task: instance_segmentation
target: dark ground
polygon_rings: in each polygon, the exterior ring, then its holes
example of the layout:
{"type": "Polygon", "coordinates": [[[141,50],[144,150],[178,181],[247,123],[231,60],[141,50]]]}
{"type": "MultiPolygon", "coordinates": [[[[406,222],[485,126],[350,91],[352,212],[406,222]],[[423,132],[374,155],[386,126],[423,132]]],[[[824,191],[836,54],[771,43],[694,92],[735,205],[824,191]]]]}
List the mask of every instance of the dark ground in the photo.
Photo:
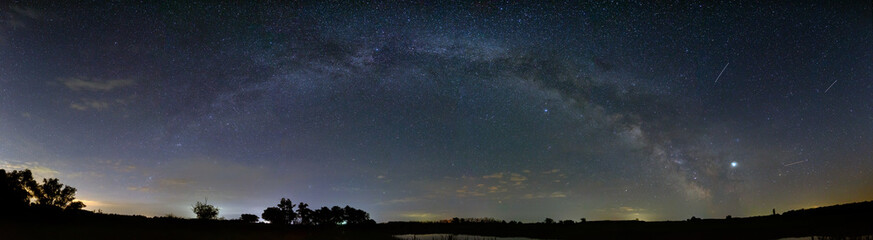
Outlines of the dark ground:
{"type": "Polygon", "coordinates": [[[772,239],[788,237],[825,236],[834,239],[852,239],[852,237],[873,235],[873,202],[863,202],[812,209],[791,211],[778,215],[725,219],[710,219],[662,222],[622,221],[596,221],[567,224],[447,223],[392,222],[374,225],[318,227],[288,226],[276,226],[265,224],[253,224],[234,221],[211,221],[100,214],[88,212],[59,212],[32,210],[3,213],[0,222],[0,239],[392,239],[391,235],[440,233],[561,239],[772,239]]]}

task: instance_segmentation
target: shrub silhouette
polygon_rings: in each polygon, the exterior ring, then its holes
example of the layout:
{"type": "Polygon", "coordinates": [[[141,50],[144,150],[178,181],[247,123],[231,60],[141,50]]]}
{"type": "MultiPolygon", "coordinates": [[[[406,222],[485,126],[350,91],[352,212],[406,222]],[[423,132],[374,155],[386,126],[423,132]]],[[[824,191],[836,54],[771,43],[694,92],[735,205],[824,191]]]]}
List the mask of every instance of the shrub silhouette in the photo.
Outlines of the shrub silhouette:
{"type": "Polygon", "coordinates": [[[216,219],[217,216],[220,210],[212,205],[211,205],[197,201],[197,202],[192,208],[193,211],[196,215],[198,219],[206,219],[204,220],[216,219]]]}
{"type": "Polygon", "coordinates": [[[240,220],[247,223],[254,223],[258,222],[259,217],[253,214],[241,214],[240,220]]]}

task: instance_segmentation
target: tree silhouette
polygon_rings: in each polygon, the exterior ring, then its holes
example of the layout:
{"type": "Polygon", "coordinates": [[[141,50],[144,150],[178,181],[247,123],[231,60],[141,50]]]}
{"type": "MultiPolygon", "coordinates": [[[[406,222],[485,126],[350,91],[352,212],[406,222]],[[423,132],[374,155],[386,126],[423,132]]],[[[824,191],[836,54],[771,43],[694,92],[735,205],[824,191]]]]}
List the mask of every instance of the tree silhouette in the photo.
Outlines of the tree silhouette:
{"type": "Polygon", "coordinates": [[[197,203],[193,206],[192,211],[196,214],[198,219],[215,219],[219,213],[219,209],[211,205],[197,201],[197,203]]]}
{"type": "Polygon", "coordinates": [[[84,208],[85,204],[80,201],[73,201],[75,198],[76,188],[61,184],[57,178],[43,179],[43,185],[38,184],[33,178],[32,173],[29,169],[18,171],[7,172],[3,169],[0,169],[0,207],[7,208],[22,209],[31,205],[33,200],[37,206],[58,208],[68,210],[78,210],[84,208]]]}
{"type": "Polygon", "coordinates": [[[281,210],[284,217],[285,217],[284,222],[287,224],[294,223],[297,218],[297,214],[294,209],[295,205],[290,199],[282,198],[277,206],[281,210]]]}
{"type": "Polygon", "coordinates": [[[546,218],[544,221],[545,224],[553,224],[554,222],[554,220],[550,218],[546,218]]]}
{"type": "Polygon", "coordinates": [[[331,222],[332,217],[331,216],[332,214],[330,209],[326,207],[322,207],[322,208],[315,210],[312,215],[312,220],[314,224],[319,225],[326,225],[335,224],[331,222]]]}
{"type": "Polygon", "coordinates": [[[16,208],[20,209],[29,206],[31,198],[39,191],[39,186],[33,178],[30,170],[6,172],[4,169],[0,169],[0,208],[16,208]]]}
{"type": "Polygon", "coordinates": [[[258,221],[259,217],[253,214],[241,214],[240,220],[247,223],[255,223],[258,221]]]}
{"type": "Polygon", "coordinates": [[[41,206],[46,206],[55,207],[68,210],[78,210],[86,206],[81,201],[73,202],[77,189],[73,187],[61,184],[57,178],[51,178],[49,179],[43,179],[43,184],[39,187],[39,191],[35,194],[37,199],[37,204],[41,206]]]}
{"type": "Polygon", "coordinates": [[[262,214],[262,218],[274,224],[290,224],[296,221],[297,217],[297,214],[294,209],[295,205],[290,199],[282,198],[277,206],[278,207],[270,207],[264,210],[262,214]]]}
{"type": "Polygon", "coordinates": [[[344,212],[342,208],[338,206],[333,206],[330,210],[330,224],[335,225],[339,224],[343,222],[345,213],[344,212]]]}
{"type": "Polygon", "coordinates": [[[298,205],[297,214],[300,220],[300,223],[304,225],[311,225],[312,223],[312,217],[313,211],[307,207],[310,206],[304,202],[300,202],[298,205]]]}
{"type": "Polygon", "coordinates": [[[334,206],[330,208],[324,207],[313,210],[309,208],[309,204],[302,202],[298,204],[294,204],[290,199],[282,198],[276,207],[269,207],[265,209],[261,216],[265,220],[273,224],[287,224],[298,223],[304,225],[326,225],[349,224],[373,224],[376,222],[372,220],[367,212],[347,206],[344,207],[334,206]],[[294,210],[295,205],[298,208],[294,210]]]}
{"type": "Polygon", "coordinates": [[[370,217],[368,213],[362,210],[357,209],[350,207],[348,205],[343,208],[344,215],[344,219],[347,224],[355,225],[358,224],[363,224],[367,223],[371,221],[370,217]]]}
{"type": "Polygon", "coordinates": [[[277,207],[267,207],[269,208],[265,209],[261,216],[264,220],[268,221],[272,224],[288,224],[283,221],[286,219],[282,213],[282,211],[277,207]]]}

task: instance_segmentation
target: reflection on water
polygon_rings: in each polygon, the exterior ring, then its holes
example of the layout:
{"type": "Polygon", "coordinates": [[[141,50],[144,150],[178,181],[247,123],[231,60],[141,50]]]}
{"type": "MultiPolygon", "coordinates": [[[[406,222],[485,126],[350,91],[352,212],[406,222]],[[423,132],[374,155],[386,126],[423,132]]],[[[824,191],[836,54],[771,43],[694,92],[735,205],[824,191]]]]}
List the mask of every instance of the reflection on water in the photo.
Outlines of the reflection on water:
{"type": "Polygon", "coordinates": [[[817,236],[797,237],[783,238],[777,239],[780,240],[873,240],[873,235],[864,235],[862,236],[839,236],[835,237],[827,236],[817,236]]]}
{"type": "Polygon", "coordinates": [[[405,234],[403,235],[395,235],[394,237],[398,239],[407,240],[543,240],[545,239],[540,239],[521,237],[498,237],[488,236],[468,235],[458,234],[460,235],[446,234],[405,234]]]}
{"type": "MultiPolygon", "coordinates": [[[[497,237],[489,236],[467,235],[439,234],[406,234],[402,235],[394,235],[395,238],[403,240],[546,240],[542,239],[519,237],[497,237]]],[[[857,240],[873,240],[873,235],[863,235],[865,236],[843,237],[813,236],[801,237],[781,238],[777,240],[834,240],[838,239],[857,240]]]]}

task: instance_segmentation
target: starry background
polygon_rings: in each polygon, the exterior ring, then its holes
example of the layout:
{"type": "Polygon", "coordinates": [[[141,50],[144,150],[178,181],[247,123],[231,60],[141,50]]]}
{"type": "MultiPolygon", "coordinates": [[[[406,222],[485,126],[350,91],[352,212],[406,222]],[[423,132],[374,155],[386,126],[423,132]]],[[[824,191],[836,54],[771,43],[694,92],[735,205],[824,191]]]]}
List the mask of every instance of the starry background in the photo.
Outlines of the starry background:
{"type": "Polygon", "coordinates": [[[259,214],[284,196],[316,206],[349,205],[369,211],[375,220],[435,220],[456,217],[492,217],[505,220],[590,219],[682,220],[687,218],[762,215],[777,211],[873,199],[873,11],[870,1],[754,3],[740,1],[653,3],[646,1],[549,4],[490,1],[439,3],[424,1],[346,3],[342,2],[259,4],[199,2],[165,3],[72,3],[27,1],[0,4],[0,168],[34,170],[37,177],[55,177],[79,189],[77,196],[92,210],[125,214],[193,216],[189,207],[204,198],[221,209],[221,216],[234,219],[242,213],[259,214]]]}

